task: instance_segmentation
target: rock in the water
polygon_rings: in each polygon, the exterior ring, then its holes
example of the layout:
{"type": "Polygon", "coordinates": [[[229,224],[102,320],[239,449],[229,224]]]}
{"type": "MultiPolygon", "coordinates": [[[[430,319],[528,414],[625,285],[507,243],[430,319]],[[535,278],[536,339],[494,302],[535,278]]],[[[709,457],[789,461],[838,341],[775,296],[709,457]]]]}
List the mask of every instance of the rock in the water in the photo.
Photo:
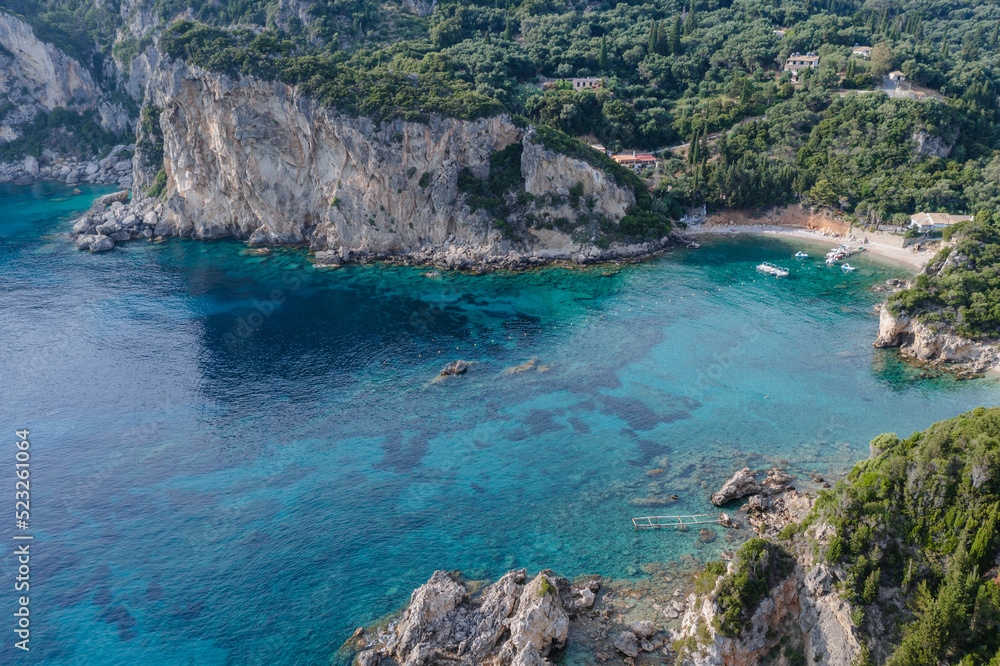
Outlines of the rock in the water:
{"type": "Polygon", "coordinates": [[[614,647],[621,652],[626,655],[633,658],[637,657],[639,653],[639,641],[635,634],[631,631],[622,631],[614,642],[614,647]]]}
{"type": "Polygon", "coordinates": [[[357,666],[376,666],[380,663],[381,658],[375,650],[365,650],[358,654],[356,660],[357,666]]]}
{"type": "Polygon", "coordinates": [[[441,371],[439,375],[444,376],[463,374],[467,369],[468,363],[463,360],[455,360],[446,365],[441,371]]]}
{"type": "Polygon", "coordinates": [[[84,217],[76,221],[71,232],[76,235],[92,233],[94,230],[94,225],[90,218],[84,217]]]}
{"type": "Polygon", "coordinates": [[[100,252],[113,249],[115,245],[114,241],[108,236],[100,234],[90,235],[80,236],[76,241],[76,247],[81,250],[87,249],[92,252],[100,252]]]}
{"type": "Polygon", "coordinates": [[[328,250],[326,251],[318,251],[315,255],[315,265],[322,267],[338,267],[342,265],[342,261],[338,252],[328,250]]]}
{"type": "Polygon", "coordinates": [[[646,620],[634,622],[630,625],[630,629],[638,638],[645,639],[651,638],[657,631],[655,624],[652,621],[646,620]]]}
{"type": "Polygon", "coordinates": [[[510,572],[484,589],[478,599],[473,600],[464,585],[450,574],[438,570],[424,586],[413,592],[410,604],[395,627],[373,638],[364,654],[365,664],[378,664],[383,658],[397,664],[431,664],[446,663],[458,666],[471,666],[484,663],[535,666],[546,663],[543,659],[553,647],[564,646],[568,633],[569,619],[561,601],[556,580],[543,572],[526,584],[526,570],[510,572]]]}
{"type": "MultiPolygon", "coordinates": [[[[98,208],[109,205],[116,202],[122,202],[127,201],[129,194],[129,190],[122,190],[120,191],[101,196],[94,200],[93,207],[98,208]]],[[[88,175],[90,172],[88,166],[88,175]]]]}
{"type": "Polygon", "coordinates": [[[778,468],[773,468],[767,472],[767,477],[763,483],[763,492],[770,494],[777,494],[783,492],[796,477],[778,468]]]}
{"type": "Polygon", "coordinates": [[[517,608],[509,623],[510,633],[509,642],[519,653],[530,644],[542,656],[547,655],[552,646],[560,647],[565,645],[569,627],[568,615],[562,607],[557,588],[545,574],[540,573],[522,591],[517,608]]]}
{"type": "Polygon", "coordinates": [[[711,502],[717,506],[721,506],[733,500],[741,498],[749,495],[753,495],[761,492],[762,488],[761,484],[755,479],[749,468],[743,468],[724,484],[720,490],[712,495],[711,502]]]}

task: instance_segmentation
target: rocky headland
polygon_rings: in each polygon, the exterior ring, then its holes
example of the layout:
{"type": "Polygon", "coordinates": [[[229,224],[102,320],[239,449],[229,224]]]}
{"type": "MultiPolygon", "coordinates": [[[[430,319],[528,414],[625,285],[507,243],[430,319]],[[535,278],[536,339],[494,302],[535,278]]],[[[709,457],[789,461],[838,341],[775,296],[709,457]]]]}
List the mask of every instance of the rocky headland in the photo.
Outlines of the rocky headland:
{"type": "Polygon", "coordinates": [[[898,347],[902,356],[915,362],[954,372],[960,377],[979,376],[988,371],[1000,370],[1000,343],[969,340],[950,331],[940,331],[908,314],[893,314],[888,306],[883,305],[880,310],[878,335],[873,344],[876,348],[887,347],[898,347]]]}
{"type": "MultiPolygon", "coordinates": [[[[847,665],[859,653],[850,626],[850,609],[832,588],[838,573],[818,564],[803,550],[755,608],[750,629],[733,638],[718,632],[720,571],[700,567],[689,557],[687,562],[644,566],[650,577],[633,581],[584,576],[571,581],[545,570],[530,578],[525,570],[512,570],[490,585],[464,580],[459,573],[439,571],[413,593],[406,609],[371,627],[359,628],[344,645],[342,657],[352,654],[360,666],[396,666],[406,664],[490,664],[498,666],[550,663],[564,654],[585,655],[590,663],[629,664],[760,664],[790,630],[809,657],[824,656],[816,662],[847,665]]],[[[735,547],[757,534],[776,539],[789,525],[798,526],[813,508],[814,496],[791,488],[792,476],[778,469],[752,472],[746,468],[736,473],[713,497],[726,503],[749,497],[737,511],[740,521],[725,515],[726,539],[734,549],[721,552],[729,574],[741,566],[744,548],[735,547]]],[[[711,541],[717,538],[712,530],[702,529],[698,540],[711,541]]],[[[827,527],[813,527],[811,534],[828,539],[827,527]]]]}

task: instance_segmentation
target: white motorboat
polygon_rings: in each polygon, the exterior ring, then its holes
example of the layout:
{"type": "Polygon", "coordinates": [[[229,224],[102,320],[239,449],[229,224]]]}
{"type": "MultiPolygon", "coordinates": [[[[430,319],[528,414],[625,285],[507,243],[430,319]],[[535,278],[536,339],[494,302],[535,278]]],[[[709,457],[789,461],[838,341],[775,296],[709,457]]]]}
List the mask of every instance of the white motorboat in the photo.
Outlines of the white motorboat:
{"type": "Polygon", "coordinates": [[[787,277],[790,273],[788,269],[779,266],[775,266],[775,270],[773,274],[777,277],[787,277]]]}
{"type": "Polygon", "coordinates": [[[810,257],[807,253],[800,251],[794,255],[795,258],[800,259],[804,259],[810,257]]]}
{"type": "Polygon", "coordinates": [[[848,264],[845,264],[841,266],[842,271],[846,273],[847,272],[852,272],[856,269],[848,264]]]}
{"type": "Polygon", "coordinates": [[[760,271],[771,274],[775,274],[777,267],[769,262],[764,262],[755,267],[760,271]]]}

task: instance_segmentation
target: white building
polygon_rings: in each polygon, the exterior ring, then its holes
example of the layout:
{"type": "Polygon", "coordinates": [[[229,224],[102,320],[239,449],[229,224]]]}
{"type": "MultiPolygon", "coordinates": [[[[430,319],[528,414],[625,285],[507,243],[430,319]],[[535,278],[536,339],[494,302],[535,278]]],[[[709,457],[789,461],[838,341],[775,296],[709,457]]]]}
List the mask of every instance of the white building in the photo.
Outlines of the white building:
{"type": "Polygon", "coordinates": [[[910,227],[915,229],[922,233],[930,231],[944,229],[960,222],[973,220],[973,216],[963,215],[953,215],[946,213],[932,213],[920,212],[910,216],[910,227]]]}

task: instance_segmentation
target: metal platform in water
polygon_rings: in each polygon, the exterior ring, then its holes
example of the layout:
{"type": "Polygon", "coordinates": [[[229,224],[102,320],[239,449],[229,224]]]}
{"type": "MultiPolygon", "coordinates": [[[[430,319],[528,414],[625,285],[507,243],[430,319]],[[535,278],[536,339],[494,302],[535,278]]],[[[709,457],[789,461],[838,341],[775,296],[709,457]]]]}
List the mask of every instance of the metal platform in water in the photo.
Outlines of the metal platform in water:
{"type": "Polygon", "coordinates": [[[710,523],[719,523],[722,515],[722,513],[716,514],[698,514],[678,516],[652,516],[631,518],[636,530],[660,529],[669,528],[683,528],[689,525],[705,524],[710,523]]]}

